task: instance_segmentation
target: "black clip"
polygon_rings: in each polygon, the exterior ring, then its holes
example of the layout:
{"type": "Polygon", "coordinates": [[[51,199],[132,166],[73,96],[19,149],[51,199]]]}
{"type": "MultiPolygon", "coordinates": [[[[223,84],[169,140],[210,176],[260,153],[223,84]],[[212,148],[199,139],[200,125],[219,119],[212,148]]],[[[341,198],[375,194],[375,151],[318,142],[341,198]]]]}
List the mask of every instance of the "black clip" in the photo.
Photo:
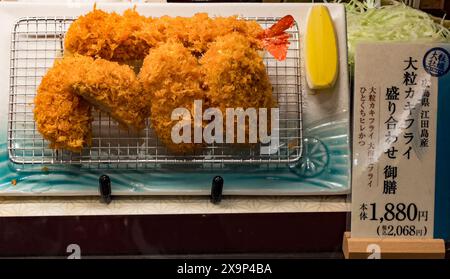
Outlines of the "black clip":
{"type": "Polygon", "coordinates": [[[220,203],[222,199],[222,195],[224,182],[223,178],[220,176],[215,176],[212,181],[211,194],[210,199],[211,203],[216,204],[220,203]]]}
{"type": "Polygon", "coordinates": [[[108,175],[101,175],[99,179],[99,190],[101,197],[101,202],[108,204],[110,203],[112,199],[111,194],[112,190],[111,189],[111,181],[108,175]]]}

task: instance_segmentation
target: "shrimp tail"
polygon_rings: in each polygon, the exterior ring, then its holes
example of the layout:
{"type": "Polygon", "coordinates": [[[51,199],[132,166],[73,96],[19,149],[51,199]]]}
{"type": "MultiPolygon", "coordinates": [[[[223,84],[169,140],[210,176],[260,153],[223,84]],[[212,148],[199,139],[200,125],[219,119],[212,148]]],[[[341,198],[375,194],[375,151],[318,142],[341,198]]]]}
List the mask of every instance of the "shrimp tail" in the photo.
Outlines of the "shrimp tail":
{"type": "Polygon", "coordinates": [[[282,61],[286,59],[288,49],[289,45],[289,39],[290,35],[285,31],[294,25],[295,21],[291,15],[287,15],[282,18],[277,22],[269,28],[261,32],[258,36],[261,42],[263,47],[273,55],[277,60],[282,61]]]}

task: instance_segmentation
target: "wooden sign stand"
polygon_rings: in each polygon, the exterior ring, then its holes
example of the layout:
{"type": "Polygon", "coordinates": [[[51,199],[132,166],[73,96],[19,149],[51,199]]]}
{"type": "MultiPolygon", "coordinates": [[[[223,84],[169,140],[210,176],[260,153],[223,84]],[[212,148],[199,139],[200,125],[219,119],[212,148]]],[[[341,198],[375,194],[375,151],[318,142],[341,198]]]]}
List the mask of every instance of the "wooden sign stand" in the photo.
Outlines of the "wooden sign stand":
{"type": "Polygon", "coordinates": [[[374,252],[368,252],[368,246],[375,244],[380,248],[380,259],[445,259],[445,244],[443,239],[412,239],[390,238],[352,238],[349,232],[345,232],[343,239],[343,252],[346,259],[367,259],[374,252]]]}

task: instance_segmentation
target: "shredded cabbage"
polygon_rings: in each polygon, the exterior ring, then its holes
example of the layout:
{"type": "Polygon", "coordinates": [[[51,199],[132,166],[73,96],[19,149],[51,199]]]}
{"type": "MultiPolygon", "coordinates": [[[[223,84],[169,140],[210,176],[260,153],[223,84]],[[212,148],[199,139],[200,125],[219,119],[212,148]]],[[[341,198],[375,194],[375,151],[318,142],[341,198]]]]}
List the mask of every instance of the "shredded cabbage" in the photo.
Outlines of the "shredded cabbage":
{"type": "Polygon", "coordinates": [[[450,42],[450,30],[437,23],[425,12],[407,6],[403,3],[392,0],[390,4],[376,8],[373,0],[367,0],[363,2],[354,0],[350,0],[349,3],[345,4],[347,13],[348,60],[351,67],[354,63],[354,54],[356,43],[364,41],[393,41],[402,42],[406,41],[423,42],[450,42]]]}

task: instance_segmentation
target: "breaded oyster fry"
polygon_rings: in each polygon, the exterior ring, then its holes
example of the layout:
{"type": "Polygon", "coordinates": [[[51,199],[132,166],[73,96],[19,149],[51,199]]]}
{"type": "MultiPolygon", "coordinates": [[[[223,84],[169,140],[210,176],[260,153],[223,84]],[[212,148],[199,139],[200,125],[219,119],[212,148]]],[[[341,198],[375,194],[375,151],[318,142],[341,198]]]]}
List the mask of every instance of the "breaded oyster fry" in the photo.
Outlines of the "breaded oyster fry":
{"type": "MultiPolygon", "coordinates": [[[[174,109],[179,108],[187,108],[193,116],[194,114],[194,100],[204,100],[205,93],[201,86],[201,71],[197,59],[181,43],[175,42],[169,42],[158,47],[152,50],[145,60],[139,75],[139,79],[143,83],[144,91],[151,96],[151,120],[152,126],[157,136],[171,152],[178,154],[190,154],[197,148],[201,147],[203,144],[187,143],[174,143],[171,136],[171,132],[173,127],[178,121],[171,120],[171,116],[174,109]]],[[[190,128],[194,129],[193,119],[190,118],[192,124],[190,128]]]]}
{"type": "MultiPolygon", "coordinates": [[[[272,87],[262,58],[256,49],[251,47],[251,42],[245,37],[238,33],[232,33],[218,38],[215,42],[211,44],[209,49],[200,60],[204,77],[204,81],[207,91],[207,98],[211,107],[216,107],[221,109],[224,118],[224,130],[233,127],[225,127],[227,121],[226,112],[226,108],[242,108],[245,110],[248,108],[254,108],[257,112],[259,108],[267,108],[270,116],[270,109],[276,106],[276,101],[272,96],[272,87]]],[[[249,124],[245,124],[246,138],[248,138],[249,124]]],[[[234,116],[234,127],[237,127],[237,120],[234,116]]],[[[238,140],[235,138],[234,143],[238,140]]]]}

